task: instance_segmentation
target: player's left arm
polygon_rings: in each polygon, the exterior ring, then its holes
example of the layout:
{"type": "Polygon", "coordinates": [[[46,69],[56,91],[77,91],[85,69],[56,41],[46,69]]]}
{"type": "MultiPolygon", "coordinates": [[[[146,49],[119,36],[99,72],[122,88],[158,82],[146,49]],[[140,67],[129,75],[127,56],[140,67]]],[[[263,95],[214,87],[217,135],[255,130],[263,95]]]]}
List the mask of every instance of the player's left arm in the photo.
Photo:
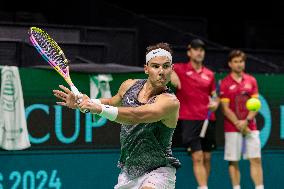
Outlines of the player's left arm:
{"type": "MultiPolygon", "coordinates": [[[[146,104],[141,106],[135,107],[117,107],[118,111],[117,117],[114,121],[119,123],[128,124],[151,123],[159,121],[161,121],[169,123],[170,124],[165,124],[169,127],[175,127],[180,104],[178,100],[175,96],[176,95],[166,94],[162,94],[158,96],[157,97],[154,103],[150,104],[146,104]],[[171,120],[173,120],[171,125],[171,120]]],[[[78,106],[83,109],[88,109],[93,113],[100,114],[102,110],[102,106],[95,104],[88,104],[88,101],[87,104],[82,103],[78,106]]]]}
{"type": "MultiPolygon", "coordinates": [[[[118,110],[119,113],[117,119],[114,121],[121,123],[129,124],[150,123],[160,121],[166,121],[171,118],[175,116],[179,109],[179,102],[175,96],[173,95],[167,94],[163,94],[158,96],[155,102],[151,104],[146,104],[142,106],[134,107],[119,107],[118,110]]],[[[175,125],[172,126],[175,127],[175,125]]]]}
{"type": "Polygon", "coordinates": [[[214,75],[210,85],[210,101],[208,107],[210,110],[211,111],[213,112],[217,110],[219,106],[220,102],[220,99],[218,95],[217,90],[215,78],[215,77],[214,75]]]}

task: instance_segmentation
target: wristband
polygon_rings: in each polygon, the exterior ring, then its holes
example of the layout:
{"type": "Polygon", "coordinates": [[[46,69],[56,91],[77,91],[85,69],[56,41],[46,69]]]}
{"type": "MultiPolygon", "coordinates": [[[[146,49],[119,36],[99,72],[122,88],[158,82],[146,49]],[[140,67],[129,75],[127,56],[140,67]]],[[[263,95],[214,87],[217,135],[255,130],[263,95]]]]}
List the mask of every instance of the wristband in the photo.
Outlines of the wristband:
{"type": "Polygon", "coordinates": [[[117,118],[118,114],[118,108],[116,107],[102,104],[101,103],[102,111],[99,115],[108,119],[112,121],[113,121],[117,118]]]}

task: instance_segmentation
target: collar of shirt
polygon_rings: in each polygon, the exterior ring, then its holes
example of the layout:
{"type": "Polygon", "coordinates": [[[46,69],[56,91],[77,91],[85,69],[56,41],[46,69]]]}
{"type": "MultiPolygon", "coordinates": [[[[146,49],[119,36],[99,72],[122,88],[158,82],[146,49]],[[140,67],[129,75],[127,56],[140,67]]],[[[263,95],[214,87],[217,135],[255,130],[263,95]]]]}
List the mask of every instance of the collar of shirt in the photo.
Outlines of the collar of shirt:
{"type": "Polygon", "coordinates": [[[200,71],[196,71],[193,67],[192,64],[193,63],[189,61],[187,65],[189,66],[187,66],[188,70],[188,71],[192,71],[198,74],[200,74],[204,71],[204,67],[203,64],[200,71]]]}
{"type": "Polygon", "coordinates": [[[240,82],[237,82],[233,77],[231,72],[230,74],[230,80],[231,80],[235,83],[239,85],[239,84],[243,83],[246,79],[246,74],[244,73],[242,73],[242,77],[240,82]]]}

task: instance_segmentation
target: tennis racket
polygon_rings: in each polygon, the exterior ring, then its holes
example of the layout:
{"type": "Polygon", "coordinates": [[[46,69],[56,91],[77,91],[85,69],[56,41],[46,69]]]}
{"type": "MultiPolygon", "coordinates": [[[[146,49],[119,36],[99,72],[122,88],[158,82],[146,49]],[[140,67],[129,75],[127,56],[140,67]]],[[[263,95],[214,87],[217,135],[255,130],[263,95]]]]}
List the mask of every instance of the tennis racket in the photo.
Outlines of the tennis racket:
{"type": "MultiPolygon", "coordinates": [[[[68,65],[69,63],[65,55],[62,50],[54,40],[43,30],[39,28],[35,27],[31,27],[29,31],[30,40],[33,45],[37,50],[46,62],[48,62],[64,79],[67,82],[75,96],[79,97],[77,103],[79,103],[83,100],[80,97],[82,96],[78,89],[76,88],[71,79],[69,72],[69,67],[68,65]]],[[[85,113],[89,111],[90,110],[84,110],[85,113]]]]}
{"type": "MultiPolygon", "coordinates": [[[[246,103],[250,96],[247,92],[241,92],[241,94],[235,96],[235,113],[236,115],[239,120],[245,120],[249,112],[247,108],[246,107],[246,103]]],[[[246,152],[246,137],[247,136],[243,135],[242,140],[242,145],[241,150],[242,154],[245,154],[246,152]]]]}
{"type": "MultiPolygon", "coordinates": [[[[204,138],[206,134],[207,129],[209,124],[209,120],[212,113],[210,110],[208,110],[206,118],[204,122],[203,123],[201,131],[199,136],[202,138],[204,138]]],[[[212,96],[211,99],[211,100],[215,100],[218,97],[219,93],[219,89],[221,88],[219,88],[221,80],[220,79],[217,83],[216,88],[216,95],[212,96]]]]}

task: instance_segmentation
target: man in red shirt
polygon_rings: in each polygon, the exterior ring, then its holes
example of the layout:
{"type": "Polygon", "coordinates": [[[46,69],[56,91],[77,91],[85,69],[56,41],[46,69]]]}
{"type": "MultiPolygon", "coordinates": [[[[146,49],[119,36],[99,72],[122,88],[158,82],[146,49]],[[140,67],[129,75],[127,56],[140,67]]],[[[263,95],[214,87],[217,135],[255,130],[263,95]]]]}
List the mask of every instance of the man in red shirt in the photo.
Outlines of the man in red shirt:
{"type": "Polygon", "coordinates": [[[171,82],[177,89],[176,95],[180,102],[180,106],[179,125],[182,131],[182,139],[184,144],[191,153],[193,164],[193,171],[200,189],[207,189],[207,183],[210,170],[211,151],[216,147],[215,136],[215,116],[213,112],[211,115],[209,125],[205,137],[201,139],[200,134],[203,123],[207,116],[207,113],[209,109],[214,112],[218,106],[218,100],[210,100],[211,96],[216,95],[216,89],[214,74],[211,70],[203,66],[203,62],[205,55],[205,43],[199,39],[194,39],[188,46],[187,56],[190,58],[189,62],[185,63],[175,63],[174,68],[174,72],[172,73],[171,82]]]}
{"type": "Polygon", "coordinates": [[[263,177],[261,161],[261,147],[259,135],[259,131],[257,129],[255,118],[257,112],[248,111],[245,106],[246,100],[251,97],[258,97],[258,88],[256,79],[251,75],[244,73],[246,56],[245,53],[239,50],[233,50],[229,55],[228,64],[232,72],[222,80],[220,87],[220,92],[222,109],[225,117],[224,123],[225,139],[225,154],[224,156],[225,160],[229,161],[229,171],[233,188],[234,189],[240,189],[240,173],[238,165],[238,162],[241,158],[242,154],[245,159],[249,159],[250,163],[251,177],[257,189],[263,189],[263,177]]]}

